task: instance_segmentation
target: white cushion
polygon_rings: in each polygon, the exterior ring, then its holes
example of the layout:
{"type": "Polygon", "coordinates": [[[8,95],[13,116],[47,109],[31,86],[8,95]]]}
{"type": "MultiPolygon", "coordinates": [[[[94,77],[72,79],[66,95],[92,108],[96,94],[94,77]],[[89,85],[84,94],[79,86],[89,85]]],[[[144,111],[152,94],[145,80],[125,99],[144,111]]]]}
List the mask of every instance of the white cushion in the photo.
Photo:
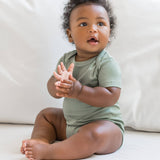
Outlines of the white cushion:
{"type": "Polygon", "coordinates": [[[40,1],[34,0],[30,1],[22,0],[4,0],[0,2],[0,72],[0,98],[1,96],[0,105],[0,122],[23,123],[33,123],[36,115],[42,109],[46,107],[58,107],[62,106],[60,101],[53,99],[48,93],[46,84],[48,80],[53,73],[58,59],[67,49],[64,44],[63,39],[64,37],[62,31],[58,28],[60,28],[60,18],[61,10],[59,4],[63,5],[62,1],[57,1],[55,6],[55,1],[51,0],[38,0],[40,1]]]}
{"type": "MultiPolygon", "coordinates": [[[[62,100],[53,99],[48,93],[46,85],[55,68],[58,59],[66,52],[73,49],[74,47],[68,43],[61,29],[61,17],[65,0],[56,1],[50,0],[34,0],[30,1],[22,0],[1,0],[0,5],[1,6],[0,13],[0,88],[0,122],[21,123],[34,123],[34,120],[38,112],[42,109],[48,107],[62,107],[62,100]]],[[[122,1],[112,0],[114,8],[118,21],[116,38],[108,49],[111,55],[115,57],[121,66],[122,72],[123,87],[120,102],[121,109],[125,125],[139,130],[154,131],[160,131],[160,120],[159,116],[160,110],[160,83],[160,73],[160,22],[159,18],[160,12],[160,1],[156,0],[124,0],[122,1]]]]}
{"type": "Polygon", "coordinates": [[[120,103],[121,108],[125,125],[134,128],[138,130],[153,131],[160,131],[160,120],[159,116],[160,112],[160,51],[160,21],[159,17],[160,13],[160,1],[156,0],[142,0],[140,1],[136,0],[132,1],[132,0],[119,1],[113,0],[116,8],[116,13],[118,17],[118,29],[117,38],[112,44],[110,49],[112,54],[116,57],[119,62],[121,66],[122,72],[123,87],[121,96],[120,103]]]}

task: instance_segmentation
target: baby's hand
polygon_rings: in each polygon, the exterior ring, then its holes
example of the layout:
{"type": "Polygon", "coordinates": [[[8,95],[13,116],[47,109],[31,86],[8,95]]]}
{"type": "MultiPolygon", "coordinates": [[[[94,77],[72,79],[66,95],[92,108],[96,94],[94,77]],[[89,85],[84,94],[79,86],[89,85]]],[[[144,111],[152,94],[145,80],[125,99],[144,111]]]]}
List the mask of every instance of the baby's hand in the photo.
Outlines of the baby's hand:
{"type": "Polygon", "coordinates": [[[82,89],[82,84],[74,78],[73,77],[72,75],[69,75],[69,80],[58,81],[55,84],[57,92],[58,91],[56,95],[60,97],[76,98],[78,97],[82,89]]]}
{"type": "Polygon", "coordinates": [[[57,72],[59,73],[54,72],[54,74],[53,72],[55,79],[56,77],[57,81],[69,80],[69,75],[72,75],[74,67],[74,63],[71,63],[67,71],[67,69],[66,69],[62,61],[59,66],[58,64],[57,72]]]}

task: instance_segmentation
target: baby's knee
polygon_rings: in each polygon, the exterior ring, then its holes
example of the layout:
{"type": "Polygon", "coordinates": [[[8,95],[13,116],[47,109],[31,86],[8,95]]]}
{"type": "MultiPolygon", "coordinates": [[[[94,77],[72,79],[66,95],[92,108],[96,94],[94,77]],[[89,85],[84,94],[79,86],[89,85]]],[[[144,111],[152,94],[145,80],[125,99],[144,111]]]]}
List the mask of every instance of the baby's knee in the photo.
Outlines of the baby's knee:
{"type": "Polygon", "coordinates": [[[87,139],[91,141],[94,145],[95,142],[96,145],[99,144],[103,143],[105,137],[106,140],[108,136],[109,138],[108,132],[105,131],[104,127],[92,124],[88,124],[90,125],[87,125],[79,131],[85,132],[83,133],[86,135],[87,139]]]}
{"type": "Polygon", "coordinates": [[[90,141],[93,145],[96,144],[97,146],[98,141],[99,143],[102,135],[97,129],[89,129],[87,130],[82,130],[82,133],[83,131],[86,138],[88,141],[89,143],[90,141]]]}
{"type": "Polygon", "coordinates": [[[98,129],[99,128],[95,128],[91,130],[90,133],[91,139],[97,144],[101,143],[103,135],[103,132],[98,129]]]}
{"type": "Polygon", "coordinates": [[[47,119],[51,117],[54,118],[52,117],[56,116],[57,112],[56,114],[56,111],[54,111],[54,108],[46,108],[42,110],[41,110],[37,116],[37,118],[42,118],[42,117],[47,119]]]}
{"type": "Polygon", "coordinates": [[[44,115],[49,114],[51,108],[46,108],[42,110],[41,110],[38,115],[44,115]]]}

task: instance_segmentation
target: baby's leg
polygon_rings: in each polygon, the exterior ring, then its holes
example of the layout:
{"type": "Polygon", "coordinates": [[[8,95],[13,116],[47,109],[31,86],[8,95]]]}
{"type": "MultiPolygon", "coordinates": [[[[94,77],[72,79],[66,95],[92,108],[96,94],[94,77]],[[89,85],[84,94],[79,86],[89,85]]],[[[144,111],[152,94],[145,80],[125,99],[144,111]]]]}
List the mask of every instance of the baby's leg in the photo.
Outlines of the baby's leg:
{"type": "Polygon", "coordinates": [[[41,142],[44,143],[52,143],[56,140],[62,140],[66,139],[66,122],[64,117],[63,110],[59,108],[48,108],[43,110],[42,110],[38,115],[35,121],[35,124],[33,130],[32,135],[30,140],[24,140],[22,143],[21,151],[24,155],[25,151],[25,148],[26,142],[30,141],[34,139],[35,140],[39,143],[41,142]]]}
{"type": "Polygon", "coordinates": [[[56,140],[62,140],[66,139],[66,122],[64,117],[63,110],[60,108],[49,108],[42,110],[37,117],[35,123],[31,138],[32,139],[40,139],[45,141],[49,143],[51,143],[55,141],[56,140]]]}
{"type": "Polygon", "coordinates": [[[104,154],[111,153],[115,151],[121,146],[122,142],[122,134],[119,127],[112,123],[113,122],[105,121],[97,121],[86,125],[80,128],[79,132],[67,139],[61,142],[56,143],[52,144],[42,144],[33,142],[33,141],[27,144],[27,153],[28,158],[32,159],[77,159],[86,158],[94,154],[94,153],[99,154],[104,154]]]}

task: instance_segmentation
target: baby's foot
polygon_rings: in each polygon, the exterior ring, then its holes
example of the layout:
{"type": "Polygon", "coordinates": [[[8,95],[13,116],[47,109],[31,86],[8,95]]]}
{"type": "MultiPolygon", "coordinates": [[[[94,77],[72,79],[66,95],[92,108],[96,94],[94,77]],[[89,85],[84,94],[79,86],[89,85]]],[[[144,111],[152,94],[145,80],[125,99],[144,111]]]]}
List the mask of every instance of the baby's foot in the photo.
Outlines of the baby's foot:
{"type": "Polygon", "coordinates": [[[30,160],[39,159],[37,160],[44,159],[50,159],[52,151],[51,152],[50,147],[51,145],[45,142],[33,139],[29,140],[26,140],[24,144],[24,149],[26,157],[30,160]]]}
{"type": "MultiPolygon", "coordinates": [[[[21,146],[20,150],[22,154],[26,154],[25,153],[26,142],[32,139],[26,139],[28,140],[23,140],[22,142],[22,146],[21,146]]],[[[37,139],[35,140],[41,143],[48,143],[44,141],[46,140],[44,140],[37,139]]]]}
{"type": "Polygon", "coordinates": [[[24,148],[24,144],[26,141],[27,140],[23,140],[22,143],[22,145],[20,150],[22,154],[25,154],[24,148]]]}

